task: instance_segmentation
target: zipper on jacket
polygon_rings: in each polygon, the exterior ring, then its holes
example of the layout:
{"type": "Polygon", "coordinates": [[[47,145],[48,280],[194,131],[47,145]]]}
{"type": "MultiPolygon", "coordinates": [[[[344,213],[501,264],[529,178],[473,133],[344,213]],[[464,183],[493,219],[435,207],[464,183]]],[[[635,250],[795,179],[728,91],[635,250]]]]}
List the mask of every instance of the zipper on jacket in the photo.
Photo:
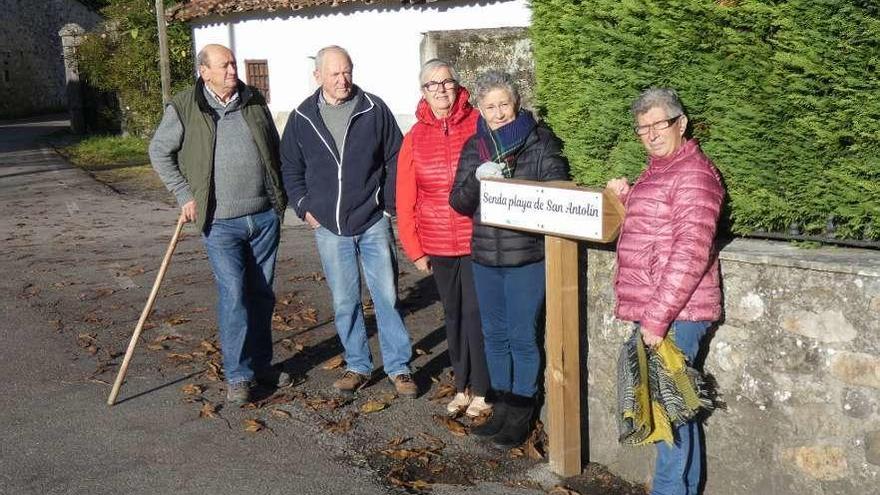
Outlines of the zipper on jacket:
{"type": "MultiPolygon", "coordinates": [[[[330,153],[337,166],[337,179],[338,183],[337,198],[335,217],[337,229],[336,234],[341,235],[340,215],[342,188],[342,161],[345,147],[345,143],[351,123],[355,117],[371,110],[375,106],[373,102],[366,93],[363,93],[364,97],[370,102],[370,107],[350,117],[343,139],[339,159],[337,159],[332,148],[326,140],[321,134],[310,118],[304,114],[297,108],[296,113],[304,118],[311,125],[313,129],[330,153]]],[[[296,203],[300,204],[304,197],[296,203]]]]}
{"type": "MultiPolygon", "coordinates": [[[[375,105],[368,95],[364,92],[363,95],[370,103],[370,107],[360,112],[354,114],[350,117],[344,134],[340,152],[340,157],[338,163],[338,188],[336,210],[336,215],[337,233],[342,236],[340,219],[342,190],[342,167],[345,148],[345,144],[347,140],[349,130],[354,118],[373,109],[375,105]]],[[[378,193],[381,189],[381,183],[376,195],[378,205],[378,193]]]]}
{"type": "MultiPolygon", "coordinates": [[[[449,184],[454,184],[455,170],[457,164],[453,165],[451,162],[450,149],[450,141],[452,140],[449,135],[448,119],[442,119],[442,127],[445,139],[444,148],[445,158],[444,162],[446,170],[447,180],[449,184]]],[[[457,223],[456,212],[447,204],[452,233],[452,249],[456,256],[459,251],[458,246],[459,238],[457,230],[457,223]]]]}

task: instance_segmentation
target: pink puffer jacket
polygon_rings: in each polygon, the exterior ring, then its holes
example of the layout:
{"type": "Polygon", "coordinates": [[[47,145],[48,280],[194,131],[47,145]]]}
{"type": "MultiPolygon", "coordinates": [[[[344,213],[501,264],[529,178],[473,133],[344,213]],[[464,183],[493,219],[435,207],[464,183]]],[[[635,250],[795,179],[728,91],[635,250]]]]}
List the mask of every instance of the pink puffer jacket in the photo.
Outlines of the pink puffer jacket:
{"type": "Polygon", "coordinates": [[[721,315],[720,271],[714,239],[724,194],[719,172],[703,153],[695,140],[689,140],[671,157],[649,159],[648,166],[624,199],[626,215],[617,246],[617,271],[615,279],[616,306],[615,315],[622,320],[639,321],[643,329],[657,336],[664,336],[673,320],[700,321],[716,321],[721,315]]]}

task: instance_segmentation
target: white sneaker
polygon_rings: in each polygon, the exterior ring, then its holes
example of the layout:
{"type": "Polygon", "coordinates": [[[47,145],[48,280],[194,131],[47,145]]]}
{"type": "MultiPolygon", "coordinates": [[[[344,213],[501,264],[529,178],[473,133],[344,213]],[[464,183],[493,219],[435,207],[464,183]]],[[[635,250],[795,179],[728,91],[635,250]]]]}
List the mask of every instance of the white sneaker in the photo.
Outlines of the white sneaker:
{"type": "Polygon", "coordinates": [[[468,406],[471,402],[471,396],[464,392],[458,392],[450,402],[448,403],[446,408],[449,413],[453,414],[468,406]]]}
{"type": "Polygon", "coordinates": [[[479,396],[475,396],[471,401],[465,412],[468,417],[474,418],[482,415],[487,414],[492,411],[492,406],[485,401],[485,397],[479,396]]]}

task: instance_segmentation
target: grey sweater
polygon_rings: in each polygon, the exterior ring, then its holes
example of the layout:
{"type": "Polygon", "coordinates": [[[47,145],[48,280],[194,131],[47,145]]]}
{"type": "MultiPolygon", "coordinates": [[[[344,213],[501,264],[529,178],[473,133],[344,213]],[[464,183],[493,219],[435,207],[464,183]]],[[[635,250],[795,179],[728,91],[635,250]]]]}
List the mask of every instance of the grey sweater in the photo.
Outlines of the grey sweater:
{"type": "MultiPolygon", "coordinates": [[[[213,182],[215,203],[212,217],[218,219],[233,218],[263,211],[271,206],[264,181],[264,167],[251,133],[240,111],[240,100],[236,99],[224,107],[205,89],[206,99],[213,109],[216,126],[213,182]]],[[[165,185],[174,195],[181,206],[193,199],[193,195],[179,168],[176,156],[182,145],[185,129],[173,106],[168,105],[150,145],[150,154],[152,165],[165,185]]]]}
{"type": "Polygon", "coordinates": [[[340,156],[342,155],[345,134],[351,117],[361,98],[359,90],[348,100],[335,105],[328,104],[321,93],[319,97],[319,111],[323,121],[333,137],[337,150],[340,156]]]}

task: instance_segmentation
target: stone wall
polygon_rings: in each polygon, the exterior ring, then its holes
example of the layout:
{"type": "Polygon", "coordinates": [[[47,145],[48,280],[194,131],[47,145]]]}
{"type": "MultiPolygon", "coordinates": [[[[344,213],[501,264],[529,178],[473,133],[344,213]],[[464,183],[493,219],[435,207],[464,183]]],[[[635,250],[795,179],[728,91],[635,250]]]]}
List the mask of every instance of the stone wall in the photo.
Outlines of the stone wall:
{"type": "Polygon", "coordinates": [[[0,58],[0,105],[0,118],[11,118],[43,112],[62,110],[67,104],[65,82],[65,70],[61,42],[58,32],[63,26],[74,23],[87,30],[92,29],[101,20],[99,15],[75,0],[0,0],[0,58]]]}
{"type": "MultiPolygon", "coordinates": [[[[708,478],[705,493],[714,495],[753,494],[864,494],[880,492],[880,276],[880,252],[829,248],[815,250],[797,249],[786,244],[739,239],[724,248],[721,255],[725,306],[725,315],[706,348],[705,370],[715,377],[728,409],[715,412],[705,423],[708,478]]],[[[650,481],[654,448],[621,447],[617,442],[615,365],[618,348],[630,331],[630,325],[614,319],[611,277],[614,269],[614,252],[592,249],[588,253],[588,360],[588,425],[591,460],[608,465],[613,471],[639,483],[650,481]]]]}
{"type": "Polygon", "coordinates": [[[522,105],[529,109],[534,109],[533,93],[535,84],[534,71],[534,64],[531,51],[531,43],[527,28],[512,27],[487,29],[436,31],[427,32],[423,39],[421,50],[422,63],[433,58],[440,58],[453,64],[459,74],[462,83],[465,87],[472,88],[474,80],[480,72],[490,69],[501,70],[512,74],[519,84],[523,99],[522,105]]]}

